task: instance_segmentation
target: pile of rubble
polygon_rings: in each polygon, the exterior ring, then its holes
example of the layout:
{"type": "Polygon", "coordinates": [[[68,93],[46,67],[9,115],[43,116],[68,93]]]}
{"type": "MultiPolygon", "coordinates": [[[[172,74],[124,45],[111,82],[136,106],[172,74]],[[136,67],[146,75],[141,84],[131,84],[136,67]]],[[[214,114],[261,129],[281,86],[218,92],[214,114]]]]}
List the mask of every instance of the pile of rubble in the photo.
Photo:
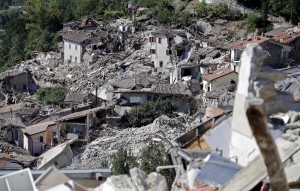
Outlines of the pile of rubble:
{"type": "Polygon", "coordinates": [[[82,164],[71,164],[78,168],[94,168],[101,167],[101,161],[105,160],[111,163],[112,155],[116,153],[119,148],[126,145],[126,149],[130,150],[132,154],[136,156],[139,155],[140,151],[148,145],[153,141],[161,141],[165,145],[167,150],[176,145],[174,141],[177,137],[191,128],[189,124],[186,120],[184,116],[176,118],[169,118],[166,116],[161,116],[155,120],[152,124],[143,127],[137,128],[128,128],[124,129],[116,128],[106,128],[101,131],[101,137],[87,145],[84,152],[80,157],[82,164]]]}

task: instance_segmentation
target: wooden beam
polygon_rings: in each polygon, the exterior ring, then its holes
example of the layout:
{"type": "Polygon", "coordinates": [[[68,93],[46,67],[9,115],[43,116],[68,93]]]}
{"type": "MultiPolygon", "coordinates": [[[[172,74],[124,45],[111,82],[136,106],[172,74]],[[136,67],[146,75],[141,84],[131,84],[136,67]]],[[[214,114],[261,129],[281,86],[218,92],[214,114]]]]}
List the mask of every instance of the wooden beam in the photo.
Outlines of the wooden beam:
{"type": "Polygon", "coordinates": [[[281,165],[281,160],[278,153],[277,147],[271,135],[268,131],[267,126],[265,119],[263,107],[263,99],[253,99],[249,100],[247,107],[246,114],[251,128],[266,165],[270,181],[272,191],[288,191],[289,189],[288,185],[282,164],[281,165]]]}

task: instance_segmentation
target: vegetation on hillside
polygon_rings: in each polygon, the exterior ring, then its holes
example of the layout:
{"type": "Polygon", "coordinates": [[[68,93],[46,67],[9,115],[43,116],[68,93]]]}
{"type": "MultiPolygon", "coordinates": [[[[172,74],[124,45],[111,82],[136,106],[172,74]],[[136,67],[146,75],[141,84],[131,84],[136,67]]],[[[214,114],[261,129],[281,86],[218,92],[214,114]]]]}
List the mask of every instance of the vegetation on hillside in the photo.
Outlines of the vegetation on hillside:
{"type": "Polygon", "coordinates": [[[210,15],[216,18],[221,18],[229,20],[238,20],[242,19],[243,15],[238,10],[230,8],[226,3],[219,3],[211,5],[207,5],[206,3],[199,3],[196,9],[197,14],[201,17],[205,17],[209,15],[210,15]]]}
{"type": "MultiPolygon", "coordinates": [[[[104,19],[109,20],[115,18],[127,18],[131,16],[131,11],[128,7],[128,0],[0,0],[0,28],[5,29],[5,33],[0,31],[0,38],[3,42],[0,51],[0,72],[22,60],[32,58],[34,51],[47,51],[56,50],[57,42],[61,42],[61,37],[58,32],[62,29],[62,23],[84,17],[93,17],[97,19],[104,19]],[[21,9],[9,9],[9,6],[21,6],[21,9]]],[[[247,20],[247,26],[251,31],[255,27],[267,27],[266,17],[268,13],[277,16],[283,16],[285,19],[290,20],[295,24],[300,21],[300,0],[237,0],[241,3],[257,10],[256,14],[250,14],[247,20]]],[[[190,13],[184,12],[182,6],[174,6],[173,0],[132,0],[134,6],[145,6],[149,8],[147,12],[153,19],[155,24],[177,27],[189,26],[191,23],[190,13]]],[[[237,20],[241,19],[241,14],[223,3],[210,6],[201,4],[195,9],[201,17],[211,15],[217,18],[222,18],[232,20],[237,20]]]]}

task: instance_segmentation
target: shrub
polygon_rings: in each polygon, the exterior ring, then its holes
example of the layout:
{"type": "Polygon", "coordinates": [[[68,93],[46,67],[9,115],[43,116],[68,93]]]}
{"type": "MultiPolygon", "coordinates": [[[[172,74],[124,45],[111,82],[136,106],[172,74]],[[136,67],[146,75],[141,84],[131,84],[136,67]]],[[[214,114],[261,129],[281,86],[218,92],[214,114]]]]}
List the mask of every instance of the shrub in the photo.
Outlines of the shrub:
{"type": "Polygon", "coordinates": [[[140,127],[151,123],[158,117],[162,115],[164,115],[171,116],[173,112],[176,108],[174,104],[169,100],[160,100],[153,102],[149,102],[139,106],[134,107],[133,109],[128,112],[125,117],[128,119],[129,124],[135,127],[140,127]]]}
{"type": "Polygon", "coordinates": [[[246,21],[247,31],[250,32],[256,31],[254,30],[257,28],[261,28],[262,26],[263,19],[261,14],[258,12],[252,12],[247,16],[246,21]]]}
{"type": "Polygon", "coordinates": [[[205,3],[201,3],[199,4],[198,4],[195,10],[199,16],[206,16],[207,15],[209,10],[207,4],[205,3]]]}
{"type": "Polygon", "coordinates": [[[136,157],[135,157],[129,152],[125,149],[123,148],[119,148],[119,149],[115,155],[113,156],[112,163],[112,174],[114,175],[129,174],[130,169],[139,165],[137,163],[136,157]]]}
{"type": "MultiPolygon", "coordinates": [[[[160,143],[161,144],[152,144],[142,150],[140,157],[140,169],[144,171],[148,174],[156,171],[156,167],[161,166],[171,165],[168,159],[166,150],[165,149],[164,145],[160,143]]],[[[167,170],[162,170],[160,173],[165,176],[165,177],[170,188],[174,179],[173,175],[174,170],[172,169],[165,169],[167,170]]]]}
{"type": "Polygon", "coordinates": [[[38,100],[44,105],[51,105],[49,104],[58,105],[62,105],[66,95],[67,91],[67,89],[63,87],[58,86],[56,87],[51,87],[43,88],[39,88],[37,92],[36,91],[36,96],[37,100],[38,100]]]}

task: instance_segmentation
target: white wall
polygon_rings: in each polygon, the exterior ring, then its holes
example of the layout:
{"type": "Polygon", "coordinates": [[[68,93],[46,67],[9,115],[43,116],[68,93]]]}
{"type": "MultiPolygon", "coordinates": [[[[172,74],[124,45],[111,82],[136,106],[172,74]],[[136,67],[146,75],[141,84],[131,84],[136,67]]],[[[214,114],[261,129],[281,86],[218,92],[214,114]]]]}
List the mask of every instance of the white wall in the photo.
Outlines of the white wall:
{"type": "Polygon", "coordinates": [[[77,63],[81,63],[83,54],[83,48],[81,44],[79,43],[74,42],[70,41],[64,39],[64,60],[66,63],[69,59],[72,62],[76,62],[76,57],[77,59],[77,63]],[[76,48],[77,45],[77,50],[76,48]],[[72,59],[71,57],[72,55],[72,59]]]}
{"type": "MultiPolygon", "coordinates": [[[[154,64],[155,68],[163,70],[165,69],[167,65],[170,66],[170,61],[171,63],[170,56],[171,55],[167,55],[166,51],[170,48],[169,45],[169,40],[166,35],[162,34],[155,34],[151,33],[153,34],[148,34],[146,37],[147,43],[145,47],[147,52],[150,53],[150,49],[154,49],[155,50],[155,54],[150,54],[151,61],[155,63],[154,64]],[[149,38],[151,37],[155,37],[156,38],[156,42],[149,42],[149,38]],[[160,66],[160,62],[164,63],[163,64],[162,67],[160,66]],[[161,43],[159,43],[159,38],[161,39],[161,43]]],[[[179,36],[175,36],[174,39],[175,43],[177,44],[182,42],[183,40],[183,38],[179,36]]]]}

